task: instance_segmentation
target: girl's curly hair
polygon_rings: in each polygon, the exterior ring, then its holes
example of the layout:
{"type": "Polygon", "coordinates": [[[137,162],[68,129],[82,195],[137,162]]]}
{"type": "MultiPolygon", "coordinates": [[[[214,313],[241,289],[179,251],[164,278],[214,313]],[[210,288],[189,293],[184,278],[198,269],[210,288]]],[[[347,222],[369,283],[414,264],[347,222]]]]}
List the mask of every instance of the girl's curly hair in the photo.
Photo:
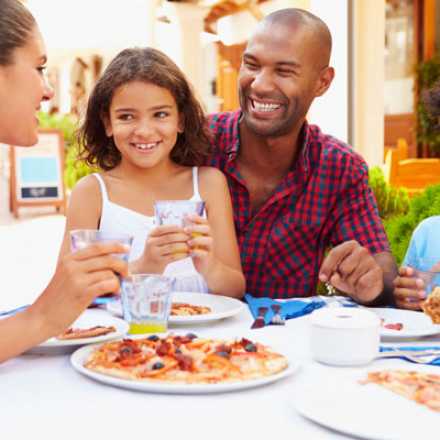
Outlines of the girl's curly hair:
{"type": "Polygon", "coordinates": [[[121,155],[113,140],[106,135],[103,119],[109,117],[109,110],[113,95],[120,86],[135,81],[143,81],[167,89],[175,99],[178,110],[184,122],[184,131],[178,134],[176,143],[170,154],[173,161],[178,164],[188,166],[194,166],[203,165],[210,153],[210,142],[205,115],[190,86],[184,75],[174,62],[159,50],[147,47],[126,49],[120,52],[111,62],[97,82],[89,99],[85,119],[79,131],[80,157],[88,164],[92,166],[98,165],[102,170],[111,170],[121,162],[121,155]]]}

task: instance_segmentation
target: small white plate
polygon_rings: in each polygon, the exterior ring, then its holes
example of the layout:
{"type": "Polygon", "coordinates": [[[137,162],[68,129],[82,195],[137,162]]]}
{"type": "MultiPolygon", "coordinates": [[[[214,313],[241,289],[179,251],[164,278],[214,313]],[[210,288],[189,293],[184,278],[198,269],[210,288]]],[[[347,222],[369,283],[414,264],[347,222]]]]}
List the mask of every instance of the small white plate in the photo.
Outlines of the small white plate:
{"type": "MultiPolygon", "coordinates": [[[[210,307],[211,313],[189,316],[170,316],[169,321],[170,324],[188,324],[203,323],[230,317],[239,313],[245,308],[245,304],[239,300],[234,298],[213,294],[189,292],[173,292],[172,297],[172,302],[181,302],[199,306],[203,306],[210,307]]],[[[120,301],[115,301],[107,304],[107,310],[111,313],[117,316],[122,316],[122,309],[120,301]]]]}
{"type": "Polygon", "coordinates": [[[370,308],[368,309],[377,314],[380,318],[384,319],[384,324],[389,324],[402,323],[404,327],[400,330],[394,330],[381,327],[381,336],[385,338],[395,339],[416,338],[440,334],[440,325],[433,324],[429,316],[428,316],[422,312],[407,310],[387,308],[370,308]]]}
{"type": "Polygon", "coordinates": [[[206,384],[197,384],[175,383],[157,382],[139,381],[119,378],[90,370],[83,366],[90,354],[98,345],[93,346],[86,346],[80,348],[71,355],[71,363],[74,369],[80,373],[99,382],[109,385],[117,387],[152,393],[169,394],[206,394],[219,393],[242,390],[261,386],[278,381],[297,372],[299,365],[289,361],[289,366],[284,370],[276,374],[262,378],[239,382],[206,384]]]}
{"type": "MultiPolygon", "coordinates": [[[[361,385],[358,380],[366,378],[367,374],[366,370],[362,373],[358,372],[352,373],[347,372],[343,378],[321,381],[317,377],[315,384],[308,383],[297,389],[292,400],[293,405],[298,413],[310,420],[323,426],[359,438],[373,440],[408,440],[433,438],[433,433],[437,432],[440,421],[440,414],[380,386],[375,384],[361,385]]],[[[432,367],[425,372],[439,372],[438,367],[432,367]]]]}
{"type": "Polygon", "coordinates": [[[94,337],[64,340],[60,340],[54,337],[29,350],[28,353],[37,354],[59,354],[70,353],[80,346],[102,342],[122,337],[126,334],[129,328],[128,323],[123,320],[110,315],[102,310],[86,309],[70,327],[75,328],[88,328],[96,326],[114,326],[117,331],[108,334],[94,337]]]}

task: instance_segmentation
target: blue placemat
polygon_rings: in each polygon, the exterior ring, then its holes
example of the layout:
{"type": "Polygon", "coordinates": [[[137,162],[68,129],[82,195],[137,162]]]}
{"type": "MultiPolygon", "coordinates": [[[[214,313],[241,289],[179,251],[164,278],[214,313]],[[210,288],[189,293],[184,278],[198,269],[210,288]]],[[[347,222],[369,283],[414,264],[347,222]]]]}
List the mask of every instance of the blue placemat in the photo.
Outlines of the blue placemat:
{"type": "Polygon", "coordinates": [[[310,313],[313,311],[326,305],[324,301],[317,299],[306,301],[295,299],[283,301],[279,301],[266,297],[256,298],[246,293],[245,299],[254,318],[258,318],[258,309],[265,306],[268,310],[264,317],[264,320],[266,325],[270,323],[275,313],[271,306],[275,305],[279,306],[279,313],[282,319],[290,319],[299,317],[310,313]]]}

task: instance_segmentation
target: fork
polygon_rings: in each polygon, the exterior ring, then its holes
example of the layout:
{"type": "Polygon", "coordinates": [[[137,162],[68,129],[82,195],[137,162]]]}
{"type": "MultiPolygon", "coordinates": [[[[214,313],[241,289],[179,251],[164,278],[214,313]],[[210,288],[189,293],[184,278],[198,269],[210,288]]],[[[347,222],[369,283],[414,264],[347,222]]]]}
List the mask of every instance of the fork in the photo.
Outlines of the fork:
{"type": "Polygon", "coordinates": [[[440,358],[440,351],[427,351],[416,353],[418,352],[410,353],[396,350],[396,351],[383,352],[378,355],[375,359],[397,358],[401,358],[406,359],[415,363],[422,364],[429,364],[436,359],[440,358]]]}

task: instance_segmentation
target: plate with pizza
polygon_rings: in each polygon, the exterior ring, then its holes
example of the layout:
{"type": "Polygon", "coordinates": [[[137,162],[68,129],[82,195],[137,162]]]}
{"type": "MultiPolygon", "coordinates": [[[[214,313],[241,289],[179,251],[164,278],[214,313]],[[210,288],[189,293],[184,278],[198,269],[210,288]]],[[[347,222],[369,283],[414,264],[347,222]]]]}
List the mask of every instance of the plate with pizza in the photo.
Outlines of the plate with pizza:
{"type": "MultiPolygon", "coordinates": [[[[203,323],[233,316],[239,313],[245,308],[245,304],[237,299],[220,295],[190,292],[173,292],[172,297],[172,305],[169,320],[169,324],[188,324],[203,323]]],[[[107,310],[111,313],[116,316],[122,317],[122,307],[120,301],[115,301],[107,304],[107,310]]]]}
{"type": "Polygon", "coordinates": [[[105,384],[125,388],[154,393],[177,394],[202,394],[226,392],[262,386],[282,379],[292,374],[298,369],[298,365],[291,362],[282,354],[265,345],[245,338],[227,339],[219,339],[208,337],[199,337],[193,333],[181,334],[168,333],[163,335],[153,335],[117,340],[78,349],[71,357],[71,363],[76,370],[86,376],[105,384]]]}
{"type": "Polygon", "coordinates": [[[426,439],[435,437],[440,425],[440,371],[439,367],[425,366],[409,367],[400,365],[395,369],[371,369],[360,372],[347,372],[325,383],[318,381],[312,384],[309,383],[296,391],[293,404],[297,412],[307,419],[326,427],[358,438],[374,440],[412,440],[418,438],[426,439]]]}
{"type": "Polygon", "coordinates": [[[389,339],[404,339],[417,338],[440,334],[440,325],[433,324],[430,317],[422,312],[407,310],[388,308],[370,308],[368,309],[377,314],[381,320],[382,324],[381,333],[381,337],[389,339]]]}
{"type": "Polygon", "coordinates": [[[102,342],[122,337],[126,334],[129,328],[129,324],[123,320],[110,315],[106,312],[101,310],[86,309],[71,326],[58,336],[52,338],[29,350],[30,353],[41,354],[55,354],[70,353],[80,346],[102,342]]]}

